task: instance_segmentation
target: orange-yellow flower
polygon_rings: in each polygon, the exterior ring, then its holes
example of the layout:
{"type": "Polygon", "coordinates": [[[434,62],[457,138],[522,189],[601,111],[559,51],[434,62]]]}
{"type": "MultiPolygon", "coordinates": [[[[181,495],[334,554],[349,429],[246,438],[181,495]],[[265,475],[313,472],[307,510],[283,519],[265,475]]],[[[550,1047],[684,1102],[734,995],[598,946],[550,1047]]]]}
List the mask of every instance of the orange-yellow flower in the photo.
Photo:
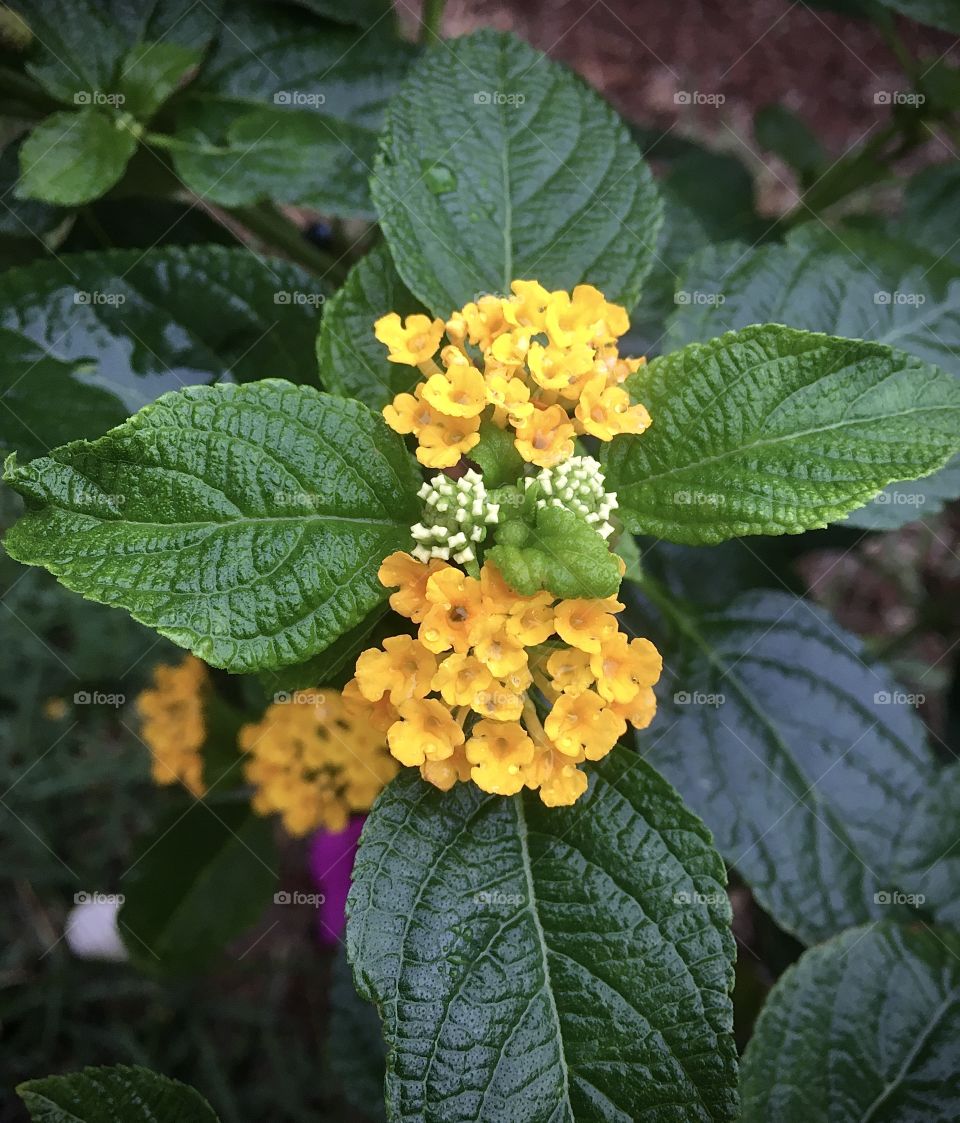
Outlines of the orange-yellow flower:
{"type": "Polygon", "coordinates": [[[479,416],[467,417],[450,417],[435,411],[434,421],[418,431],[419,444],[416,452],[417,458],[424,466],[431,468],[447,468],[456,465],[463,455],[471,450],[480,440],[479,428],[480,422],[479,416]]]}
{"type": "Polygon", "coordinates": [[[524,643],[508,633],[502,619],[498,617],[486,617],[479,622],[472,639],[474,654],[490,671],[494,676],[499,677],[518,671],[527,666],[527,657],[524,643]]]}
{"type": "Polygon", "coordinates": [[[642,686],[631,700],[625,703],[613,703],[609,706],[613,711],[630,723],[635,729],[644,729],[651,723],[656,711],[656,697],[651,686],[642,686]]]}
{"type": "Polygon", "coordinates": [[[450,654],[441,662],[434,676],[432,685],[434,690],[440,693],[444,701],[451,706],[470,705],[477,694],[490,688],[493,682],[493,676],[487,667],[474,655],[450,654]]]}
{"type": "Polygon", "coordinates": [[[420,641],[428,650],[438,654],[451,649],[459,653],[466,653],[471,645],[471,636],[481,617],[481,585],[479,580],[469,577],[459,569],[448,567],[428,578],[426,589],[426,597],[429,607],[422,620],[419,631],[420,641]]]}
{"type": "Polygon", "coordinates": [[[422,384],[418,384],[413,394],[401,393],[395,396],[392,402],[383,407],[382,413],[388,425],[395,431],[404,435],[413,433],[418,434],[429,426],[438,424],[440,420],[437,412],[426,402],[421,399],[422,384]]]}
{"type": "Polygon", "coordinates": [[[436,657],[417,640],[409,636],[402,635],[384,639],[383,650],[371,649],[361,653],[356,665],[356,677],[360,693],[370,702],[376,702],[388,693],[391,704],[397,707],[411,698],[424,698],[430,693],[436,668],[436,657]]]}
{"type": "Polygon", "coordinates": [[[554,631],[554,612],[553,605],[554,597],[548,592],[544,591],[520,600],[511,607],[505,623],[505,629],[508,635],[526,647],[532,647],[544,642],[554,631]]]}
{"type": "Polygon", "coordinates": [[[602,643],[600,652],[591,654],[590,665],[597,682],[598,694],[609,702],[628,703],[637,695],[641,687],[651,687],[659,678],[662,668],[662,660],[660,654],[649,640],[639,638],[628,642],[627,638],[621,631],[602,643]]]}
{"type": "Polygon", "coordinates": [[[432,558],[426,563],[420,562],[406,552],[398,551],[384,559],[378,571],[378,579],[385,588],[397,587],[397,591],[389,597],[389,603],[393,610],[417,623],[421,621],[428,606],[426,599],[426,585],[431,576],[449,567],[441,559],[432,558]]]}
{"type": "Polygon", "coordinates": [[[487,405],[487,393],[483,375],[475,367],[468,365],[453,365],[444,373],[433,374],[424,385],[423,398],[433,408],[446,416],[460,418],[473,418],[478,416],[487,405]]]}
{"type": "Polygon", "coordinates": [[[495,794],[510,795],[520,791],[524,784],[523,767],[532,761],[534,754],[534,743],[521,726],[515,722],[480,720],[474,727],[470,738],[466,744],[466,757],[473,766],[470,776],[482,790],[495,794]]]}
{"type": "Polygon", "coordinates": [[[404,322],[397,313],[389,313],[376,321],[374,328],[376,338],[388,347],[390,362],[414,366],[429,361],[435,354],[444,331],[444,322],[438,319],[433,320],[422,314],[409,315],[404,322]]]}
{"type": "Polygon", "coordinates": [[[516,429],[515,445],[523,459],[540,467],[551,467],[568,458],[574,452],[574,427],[562,406],[556,404],[537,410],[516,429]]]}
{"type": "Polygon", "coordinates": [[[604,599],[574,599],[563,601],[555,608],[555,625],[558,635],[570,645],[591,654],[600,652],[602,643],[617,633],[618,624],[612,613],[622,611],[624,606],[613,597],[604,599]]]}
{"type": "Polygon", "coordinates": [[[440,760],[427,760],[420,767],[421,777],[427,782],[443,791],[448,791],[458,782],[467,782],[470,778],[472,766],[466,757],[464,745],[457,745],[450,756],[440,760]]]}
{"type": "Polygon", "coordinates": [[[591,655],[577,648],[566,647],[555,650],[549,657],[546,665],[553,687],[557,692],[579,694],[593,685],[595,680],[590,665],[591,655]]]}
{"type": "Polygon", "coordinates": [[[606,376],[599,374],[589,379],[583,387],[574,413],[586,432],[606,442],[623,433],[641,433],[651,424],[649,413],[643,405],[631,405],[628,392],[619,386],[607,386],[606,376]]]}
{"type": "Polygon", "coordinates": [[[393,724],[387,734],[388,745],[392,754],[400,763],[408,766],[421,765],[429,760],[438,761],[452,756],[456,747],[464,743],[464,734],[462,728],[452,716],[449,709],[436,699],[411,699],[399,707],[400,720],[393,724]]]}
{"type": "Polygon", "coordinates": [[[577,760],[589,759],[596,760],[606,755],[626,729],[626,720],[609,708],[594,690],[587,690],[579,694],[562,694],[554,704],[544,723],[544,731],[560,752],[577,760]]]}

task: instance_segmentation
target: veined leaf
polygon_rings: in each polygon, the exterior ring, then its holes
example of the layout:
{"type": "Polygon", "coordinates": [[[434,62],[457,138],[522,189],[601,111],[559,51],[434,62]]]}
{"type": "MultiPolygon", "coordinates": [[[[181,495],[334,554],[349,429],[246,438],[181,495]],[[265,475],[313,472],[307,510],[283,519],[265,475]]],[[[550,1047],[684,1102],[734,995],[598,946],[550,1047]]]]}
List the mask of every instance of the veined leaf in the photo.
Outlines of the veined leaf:
{"type": "Polygon", "coordinates": [[[361,838],[348,907],[347,949],[361,993],[378,1003],[388,1045],[386,1092],[388,1118],[396,1120],[473,1120],[521,1117],[528,1123],[565,1120],[732,1120],[737,1114],[730,997],[733,952],[724,869],[702,824],[683,807],[673,790],[642,760],[621,746],[591,769],[591,789],[572,807],[546,809],[535,796],[489,797],[470,783],[443,794],[407,771],[386,788],[372,811],[361,838]]]}
{"type": "Polygon", "coordinates": [[[745,1123],[868,1123],[919,1123],[956,1118],[960,1108],[960,1080],[956,1060],[956,1045],[960,1024],[960,938],[946,930],[901,928],[889,923],[854,929],[808,952],[782,976],[767,1000],[745,1054],[742,1073],[745,1123]]]}
{"type": "Polygon", "coordinates": [[[549,288],[570,288],[581,282],[595,285],[611,300],[633,307],[653,260],[660,217],[659,199],[640,151],[612,110],[570,73],[511,35],[483,31],[448,43],[424,55],[391,105],[372,184],[374,201],[397,268],[410,290],[438,315],[444,316],[484,291],[506,293],[513,278],[537,279],[549,288]]]}
{"type": "Polygon", "coordinates": [[[114,250],[62,256],[3,273],[0,284],[0,449],[35,458],[70,440],[95,437],[168,390],[190,384],[226,380],[249,381],[267,371],[293,381],[315,381],[313,354],[317,307],[324,297],[318,282],[293,263],[267,258],[258,259],[245,248],[197,246],[144,251],[114,250]]]}
{"type": "Polygon", "coordinates": [[[129,1123],[216,1123],[217,1117],[210,1106],[195,1089],[139,1066],[118,1065],[110,1067],[89,1067],[77,1072],[31,1080],[18,1085],[17,1090],[35,1123],[115,1123],[119,1120],[129,1123]]]}
{"type": "Polygon", "coordinates": [[[960,12],[953,0],[879,0],[884,6],[923,24],[928,24],[956,34],[960,34],[960,12]]]}
{"type": "Polygon", "coordinates": [[[960,899],[956,890],[960,881],[960,766],[954,765],[937,772],[928,789],[922,794],[906,827],[897,851],[894,884],[900,892],[918,897],[918,904],[938,922],[960,929],[960,899]]]}
{"type": "Polygon", "coordinates": [[[374,409],[380,409],[398,393],[411,390],[422,377],[418,368],[389,362],[387,348],[374,337],[374,324],[377,319],[393,310],[403,317],[426,311],[423,305],[407,290],[398,274],[385,244],[381,243],[351,268],[343,285],[325,308],[317,344],[317,353],[321,383],[333,392],[358,398],[374,409]]]}
{"type": "Polygon", "coordinates": [[[916,709],[884,668],[867,663],[861,641],[830,620],[820,608],[781,592],[748,593],[698,618],[682,617],[678,655],[669,661],[673,676],[654,730],[638,736],[646,757],[671,781],[711,829],[728,864],[740,871],[759,901],[780,925],[806,942],[822,940],[849,926],[892,914],[881,896],[897,885],[896,862],[901,841],[924,791],[937,776],[916,709]]]}
{"type": "Polygon", "coordinates": [[[631,378],[631,388],[652,414],[653,424],[643,435],[619,437],[603,450],[608,485],[618,493],[620,514],[629,529],[686,544],[710,544],[740,535],[793,533],[825,525],[866,502],[891,481],[928,475],[960,450],[960,383],[948,374],[883,345],[842,339],[773,325],[762,325],[727,333],[705,345],[693,344],[655,360],[631,378]]]}
{"type": "Polygon", "coordinates": [[[11,457],[4,478],[27,499],[28,512],[6,536],[6,550],[18,560],[47,567],[68,587],[93,600],[126,608],[134,617],[214,665],[242,673],[304,661],[328,646],[387,596],[375,574],[384,555],[409,545],[409,527],[418,514],[418,474],[400,439],[362,405],[274,379],[243,386],[196,387],[165,396],[95,442],[75,442],[20,467],[11,457]]]}

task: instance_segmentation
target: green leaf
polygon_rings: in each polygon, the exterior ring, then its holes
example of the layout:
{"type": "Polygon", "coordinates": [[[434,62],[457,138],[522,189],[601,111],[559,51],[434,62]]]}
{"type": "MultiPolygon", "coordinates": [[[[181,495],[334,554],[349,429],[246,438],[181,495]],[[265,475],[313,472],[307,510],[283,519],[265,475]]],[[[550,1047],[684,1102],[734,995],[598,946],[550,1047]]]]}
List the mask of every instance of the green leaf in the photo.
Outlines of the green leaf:
{"type": "Polygon", "coordinates": [[[139,1066],[118,1065],[110,1067],[89,1067],[77,1072],[27,1081],[18,1085],[17,1090],[35,1123],[136,1123],[216,1123],[217,1117],[211,1107],[195,1089],[139,1066]]]}
{"type": "Polygon", "coordinates": [[[385,108],[416,50],[395,37],[386,22],[366,33],[325,23],[293,8],[246,6],[229,10],[221,37],[191,89],[199,94],[187,100],[177,119],[172,155],[176,171],[194,191],[224,206],[246,205],[262,200],[311,206],[344,214],[373,217],[368,183],[385,108]]]}
{"type": "Polygon", "coordinates": [[[488,490],[515,483],[524,474],[525,462],[517,450],[514,433],[510,430],[501,428],[491,421],[487,420],[480,423],[480,440],[469,453],[469,458],[479,466],[488,490]]]}
{"type": "Polygon", "coordinates": [[[35,48],[26,67],[50,95],[64,102],[74,104],[78,94],[90,104],[94,96],[118,92],[126,54],[137,44],[144,41],[178,44],[200,53],[214,35],[219,23],[220,0],[198,3],[193,0],[160,0],[147,4],[132,3],[128,0],[12,0],[11,6],[22,13],[35,35],[35,48]]]}
{"type": "Polygon", "coordinates": [[[22,258],[9,256],[17,250],[39,256],[46,253],[47,239],[64,220],[67,212],[51,205],[33,200],[21,200],[14,195],[14,187],[19,175],[19,150],[22,144],[19,140],[6,144],[0,156],[0,191],[5,205],[0,208],[0,251],[4,256],[3,265],[19,263],[22,258]]]}
{"type": "MultiPolygon", "coordinates": [[[[706,341],[725,330],[763,322],[789,322],[792,327],[891,344],[960,377],[960,268],[914,246],[869,234],[845,231],[841,239],[831,231],[810,226],[799,229],[786,243],[752,250],[741,244],[710,247],[686,264],[678,298],[683,298],[668,326],[668,350],[695,341],[706,341]]],[[[890,487],[874,501],[847,517],[849,524],[867,529],[890,529],[940,510],[944,501],[960,495],[960,460],[927,479],[890,487]]]]}
{"type": "Polygon", "coordinates": [[[639,737],[646,757],[670,780],[711,829],[728,864],[740,871],[758,900],[779,925],[808,943],[822,940],[852,925],[890,914],[875,895],[895,887],[895,853],[923,792],[936,773],[914,705],[885,669],[867,663],[862,643],[806,601],[778,592],[752,592],[700,617],[679,617],[679,649],[669,661],[673,679],[653,730],[639,737]]]}
{"type": "Polygon", "coordinates": [[[938,922],[960,928],[960,899],[956,890],[960,881],[960,766],[954,765],[937,773],[928,791],[922,794],[913,814],[907,823],[897,851],[894,884],[901,892],[921,896],[920,906],[938,922]]]}
{"type": "Polygon", "coordinates": [[[223,954],[228,942],[249,930],[267,909],[278,881],[278,865],[272,821],[255,814],[246,803],[214,805],[196,800],[185,813],[180,807],[142,841],[140,853],[122,884],[125,898],[118,915],[119,930],[133,961],[150,971],[175,974],[199,971],[223,954]]]}
{"type": "Polygon", "coordinates": [[[392,4],[387,0],[358,0],[347,7],[339,0],[291,0],[296,4],[323,17],[340,22],[367,28],[373,28],[383,20],[393,15],[392,4]]]}
{"type": "Polygon", "coordinates": [[[498,528],[497,545],[486,551],[486,555],[497,567],[508,584],[521,595],[531,595],[545,589],[564,599],[581,598],[602,598],[616,594],[621,579],[617,556],[611,552],[604,538],[580,516],[563,508],[548,506],[537,510],[534,526],[530,526],[518,519],[505,522],[498,528]]]}
{"type": "Polygon", "coordinates": [[[177,88],[188,69],[196,65],[202,56],[202,51],[170,43],[143,42],[136,45],[124,59],[118,87],[124,98],[123,109],[142,121],[148,120],[177,88]]]}
{"type": "Polygon", "coordinates": [[[333,392],[358,399],[377,411],[401,392],[410,391],[421,378],[418,368],[389,362],[387,348],[374,337],[374,322],[392,310],[403,317],[427,311],[406,289],[398,274],[385,244],[381,243],[351,268],[343,285],[325,308],[316,345],[321,384],[333,392]]]}
{"type": "Polygon", "coordinates": [[[417,519],[419,475],[401,440],[362,405],[273,379],[245,386],[197,387],[166,395],[94,443],[76,442],[21,467],[10,460],[4,478],[28,500],[28,512],[6,536],[6,550],[19,561],[45,566],[68,587],[93,600],[127,609],[134,617],[214,665],[242,673],[300,662],[329,646],[387,596],[376,575],[383,556],[409,545],[409,526],[417,519]]]}
{"type": "Polygon", "coordinates": [[[341,1093],[350,1104],[375,1123],[385,1120],[384,1101],[384,1076],[386,1052],[380,1021],[374,1006],[357,994],[343,945],[333,960],[331,972],[329,1029],[326,1044],[328,1061],[333,1074],[339,1083],[341,1093]]]}
{"type": "Polygon", "coordinates": [[[826,161],[826,155],[820,141],[801,117],[782,104],[770,104],[758,109],[754,119],[754,131],[757,142],[760,146],[778,156],[804,179],[813,178],[826,161]]]}
{"type": "Polygon", "coordinates": [[[716,543],[738,535],[792,533],[823,526],[866,502],[890,482],[929,474],[960,450],[960,383],[942,371],[880,344],[840,339],[770,324],[727,333],[705,345],[694,344],[655,360],[631,379],[632,389],[650,411],[654,424],[641,436],[620,436],[603,450],[608,486],[619,494],[619,513],[629,529],[688,544],[716,543]]]}
{"type": "Polygon", "coordinates": [[[411,291],[442,317],[484,291],[505,293],[514,277],[536,279],[549,288],[570,288],[581,282],[593,284],[611,300],[633,307],[653,258],[661,212],[656,190],[639,150],[612,110],[570,73],[511,35],[483,31],[448,43],[425,54],[392,104],[372,185],[373,197],[398,270],[411,291]]]}
{"type": "Polygon", "coordinates": [[[930,167],[913,176],[906,187],[902,214],[890,225],[890,233],[910,244],[924,248],[937,257],[951,260],[956,264],[960,263],[960,247],[956,235],[956,216],[960,200],[960,162],[953,161],[949,163],[930,167]]]}
{"type": "Polygon", "coordinates": [[[927,24],[960,35],[960,12],[954,0],[879,0],[884,6],[922,24],[927,24]]]}
{"type": "Polygon", "coordinates": [[[469,783],[442,794],[406,769],[380,796],[363,830],[348,907],[347,948],[361,994],[375,1001],[383,1018],[388,1051],[386,1091],[389,1119],[505,1119],[522,1106],[526,1123],[551,1120],[672,1119],[733,1120],[737,1114],[730,991],[734,951],[724,869],[705,829],[657,774],[639,758],[620,746],[592,768],[590,789],[573,807],[548,809],[534,796],[490,797],[469,783]]]}
{"type": "Polygon", "coordinates": [[[260,378],[265,371],[295,381],[314,380],[313,352],[318,303],[323,299],[322,287],[302,269],[281,259],[257,258],[245,248],[199,247],[128,251],[101,251],[47,260],[0,275],[0,449],[19,451],[25,457],[40,456],[66,441],[95,437],[168,390],[192,383],[260,378]]]}
{"type": "Polygon", "coordinates": [[[717,153],[700,147],[682,154],[672,162],[663,182],[663,190],[677,202],[694,213],[712,242],[744,237],[752,241],[765,233],[769,225],[758,217],[754,204],[754,187],[752,175],[740,160],[728,153],[717,153]]]}
{"type": "Polygon", "coordinates": [[[137,139],[125,120],[87,106],[78,112],[57,112],[44,119],[27,137],[20,148],[21,177],[16,188],[16,196],[64,206],[76,206],[93,200],[104,194],[119,181],[137,145],[137,139]]]}
{"type": "Polygon", "coordinates": [[[908,929],[888,924],[851,930],[808,952],[777,982],[762,1011],[743,1061],[742,1080],[745,1123],[865,1123],[869,1120],[908,1123],[956,1118],[960,1110],[960,1080],[955,1057],[960,1013],[960,938],[946,931],[908,929]]]}

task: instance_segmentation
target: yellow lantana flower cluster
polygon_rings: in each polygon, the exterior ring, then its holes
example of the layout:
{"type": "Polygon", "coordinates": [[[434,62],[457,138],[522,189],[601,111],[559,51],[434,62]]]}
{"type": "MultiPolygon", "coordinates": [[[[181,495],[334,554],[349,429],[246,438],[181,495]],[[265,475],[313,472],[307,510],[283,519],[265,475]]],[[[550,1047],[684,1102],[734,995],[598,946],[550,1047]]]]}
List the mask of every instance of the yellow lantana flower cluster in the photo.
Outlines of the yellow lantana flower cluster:
{"type": "Polygon", "coordinates": [[[513,592],[489,560],[476,579],[436,558],[422,563],[406,553],[393,553],[378,571],[382,585],[397,589],[390,598],[391,607],[418,625],[417,637],[400,634],[361,654],[347,693],[368,703],[370,722],[385,732],[391,753],[403,765],[418,766],[424,779],[445,791],[458,781],[473,780],[483,791],[510,796],[525,787],[536,790],[548,806],[572,804],[587,788],[587,777],[576,765],[606,756],[630,723],[640,729],[648,725],[656,712],[653,689],[662,669],[661,657],[648,639],[629,640],[619,629],[615,614],[624,607],[615,598],[559,600],[546,590],[527,597],[513,592]],[[536,702],[549,711],[541,724],[536,702]]]}
{"type": "Polygon", "coordinates": [[[425,376],[412,393],[399,393],[383,412],[388,424],[399,433],[417,435],[417,459],[429,468],[451,468],[480,441],[480,422],[488,417],[501,428],[513,428],[516,447],[523,459],[540,467],[552,467],[574,454],[574,437],[586,433],[606,442],[623,433],[641,433],[651,422],[645,406],[631,404],[629,394],[620,384],[645,361],[620,357],[617,342],[630,326],[625,308],[609,303],[593,285],[577,285],[572,292],[548,290],[535,281],[515,280],[509,297],[486,295],[464,306],[445,322],[418,313],[404,319],[392,312],[375,322],[376,337],[389,348],[390,361],[418,367],[425,376]]]}
{"type": "Polygon", "coordinates": [[[280,813],[286,832],[299,837],[321,827],[337,832],[346,828],[350,813],[367,811],[380,791],[398,771],[398,766],[388,752],[384,735],[366,720],[365,708],[335,690],[300,692],[269,706],[260,721],[242,726],[238,738],[239,748],[249,755],[244,767],[245,778],[256,788],[251,807],[260,815],[280,813]]]}
{"type": "Polygon", "coordinates": [[[200,660],[190,654],[178,665],[157,665],[153,673],[153,687],[140,693],[136,704],[141,718],[141,736],[152,755],[151,775],[155,783],[163,786],[181,782],[196,797],[202,797],[206,790],[203,775],[203,758],[201,753],[206,737],[204,700],[209,684],[208,667],[200,660]]]}

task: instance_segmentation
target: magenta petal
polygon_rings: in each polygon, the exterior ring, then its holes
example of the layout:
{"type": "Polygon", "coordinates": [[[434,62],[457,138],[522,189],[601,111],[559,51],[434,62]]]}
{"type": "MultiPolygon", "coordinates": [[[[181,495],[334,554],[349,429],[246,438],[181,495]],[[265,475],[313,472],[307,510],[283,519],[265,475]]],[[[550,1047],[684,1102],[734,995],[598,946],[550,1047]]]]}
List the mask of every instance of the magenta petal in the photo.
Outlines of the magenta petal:
{"type": "Polygon", "coordinates": [[[358,840],[366,816],[353,816],[343,832],[319,831],[312,838],[309,851],[309,866],[311,875],[324,900],[318,909],[317,928],[320,941],[327,945],[335,945],[340,942],[345,928],[345,905],[351,882],[352,869],[358,840]]]}

